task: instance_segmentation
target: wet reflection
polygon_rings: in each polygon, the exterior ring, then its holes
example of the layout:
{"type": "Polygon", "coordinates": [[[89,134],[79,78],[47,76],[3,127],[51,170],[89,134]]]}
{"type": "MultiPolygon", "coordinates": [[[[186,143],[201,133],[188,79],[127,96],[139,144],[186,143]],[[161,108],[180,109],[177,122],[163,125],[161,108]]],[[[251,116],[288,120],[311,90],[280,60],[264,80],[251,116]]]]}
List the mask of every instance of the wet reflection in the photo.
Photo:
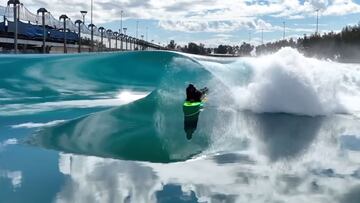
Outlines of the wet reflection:
{"type": "Polygon", "coordinates": [[[156,110],[152,107],[158,102],[151,97],[126,106],[97,113],[90,116],[78,119],[39,131],[32,141],[36,145],[67,152],[130,160],[135,160],[157,162],[173,162],[186,160],[205,152],[217,153],[223,151],[231,151],[246,150],[249,146],[249,140],[262,143],[263,145],[257,144],[257,148],[267,155],[271,161],[276,161],[283,158],[293,158],[303,153],[311,144],[318,134],[322,124],[323,118],[319,117],[298,116],[285,114],[256,114],[248,112],[235,112],[216,109],[205,109],[201,114],[201,120],[199,109],[189,116],[185,116],[183,124],[180,116],[172,115],[182,115],[179,108],[156,110]],[[185,131],[187,139],[194,139],[189,143],[183,137],[182,127],[185,131]],[[171,110],[175,113],[170,115],[171,110]],[[193,138],[193,133],[197,135],[193,138]]]}
{"type": "Polygon", "coordinates": [[[198,201],[198,199],[194,191],[190,191],[189,194],[184,193],[182,190],[181,186],[177,185],[169,184],[165,185],[161,191],[158,191],[155,193],[157,201],[161,203],[172,202],[176,202],[197,203],[198,201]]]}
{"type": "Polygon", "coordinates": [[[198,121],[199,119],[200,111],[196,112],[191,114],[193,115],[184,115],[184,129],[186,134],[186,138],[189,140],[193,138],[192,137],[194,133],[197,128],[198,121]]]}
{"type": "MultiPolygon", "coordinates": [[[[172,103],[165,105],[159,101],[159,95],[156,91],[144,99],[135,102],[128,105],[100,112],[84,117],[73,120],[54,126],[42,129],[36,133],[29,142],[31,144],[71,153],[91,155],[128,160],[136,160],[167,163],[186,160],[202,152],[209,144],[208,139],[204,138],[211,129],[207,129],[210,124],[208,123],[202,126],[203,130],[192,143],[183,138],[183,131],[182,112],[177,103],[172,103]]],[[[205,122],[215,122],[210,120],[205,122]]]]}
{"type": "MultiPolygon", "coordinates": [[[[336,200],[343,202],[356,202],[358,189],[355,185],[360,185],[359,170],[360,159],[355,161],[354,157],[360,157],[358,151],[345,151],[340,145],[340,133],[360,132],[358,122],[341,118],[325,119],[321,118],[283,115],[262,115],[245,113],[234,119],[248,128],[242,130],[252,135],[244,151],[241,147],[236,150],[235,138],[228,140],[227,148],[230,152],[217,151],[217,154],[206,154],[201,158],[191,161],[163,164],[144,162],[128,161],[64,154],[60,155],[59,167],[62,173],[68,175],[69,179],[57,196],[57,202],[202,202],[301,202],[305,200],[309,202],[332,202],[336,200]]],[[[198,122],[205,122],[209,117],[205,117],[198,122]]],[[[212,147],[218,147],[215,141],[212,147]]]]}
{"type": "Polygon", "coordinates": [[[264,150],[271,160],[275,161],[284,158],[292,158],[297,156],[307,149],[312,142],[316,137],[322,124],[323,117],[298,116],[287,114],[260,114],[246,113],[248,123],[254,127],[253,132],[263,143],[265,147],[264,150]]]}
{"type": "Polygon", "coordinates": [[[268,164],[259,160],[249,163],[247,159],[251,160],[255,158],[252,154],[247,158],[242,154],[219,155],[214,158],[207,158],[195,161],[180,163],[163,164],[134,162],[73,155],[61,154],[59,165],[61,172],[69,176],[69,179],[57,196],[56,202],[159,202],[283,202],[301,202],[305,200],[311,202],[332,202],[340,197],[341,202],[358,202],[359,187],[351,188],[355,184],[360,184],[360,180],[351,178],[351,173],[343,176],[326,176],[311,172],[315,170],[322,170],[317,166],[311,165],[312,161],[300,160],[293,164],[298,166],[284,169],[283,166],[268,164]],[[227,164],[233,161],[240,164],[227,164]],[[238,160],[246,159],[247,161],[243,162],[238,160]]]}
{"type": "Polygon", "coordinates": [[[69,176],[70,178],[66,183],[62,190],[57,196],[56,202],[82,202],[86,203],[99,202],[156,202],[153,193],[161,188],[161,185],[158,181],[158,177],[151,167],[134,162],[118,161],[109,159],[105,159],[93,157],[77,156],[62,154],[59,163],[60,171],[64,174],[69,176]]]}
{"type": "Polygon", "coordinates": [[[357,185],[348,192],[340,199],[340,203],[359,203],[360,201],[360,185],[357,185]]]}
{"type": "Polygon", "coordinates": [[[216,163],[221,164],[229,164],[233,163],[248,164],[255,164],[255,161],[251,159],[248,155],[232,153],[227,153],[229,154],[222,154],[214,156],[213,159],[216,163]]]}

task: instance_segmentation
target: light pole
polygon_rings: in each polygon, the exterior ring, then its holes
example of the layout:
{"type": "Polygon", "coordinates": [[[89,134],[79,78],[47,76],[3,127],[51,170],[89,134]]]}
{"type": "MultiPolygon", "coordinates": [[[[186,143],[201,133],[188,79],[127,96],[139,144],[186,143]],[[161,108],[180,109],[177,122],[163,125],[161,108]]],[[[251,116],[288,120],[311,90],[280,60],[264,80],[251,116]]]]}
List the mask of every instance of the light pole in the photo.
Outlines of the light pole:
{"type": "Polygon", "coordinates": [[[83,18],[83,22],[82,20],[83,24],[85,24],[85,16],[87,13],[87,11],[80,11],[81,14],[83,18]]]}
{"type": "Polygon", "coordinates": [[[120,45],[120,51],[123,51],[123,41],[124,35],[121,33],[119,33],[120,45]]]}
{"type": "Polygon", "coordinates": [[[9,0],[7,3],[8,6],[12,4],[13,5],[14,19],[15,30],[14,35],[14,48],[15,54],[17,54],[18,48],[17,37],[18,39],[18,14],[17,9],[19,8],[17,8],[20,3],[20,1],[18,0],[9,0]]]}
{"type": "Polygon", "coordinates": [[[111,45],[112,33],[113,33],[111,29],[107,29],[109,30],[106,30],[106,33],[108,37],[109,45],[109,49],[111,52],[111,45]]]}
{"type": "Polygon", "coordinates": [[[124,35],[125,43],[125,49],[127,52],[128,48],[128,36],[126,35],[124,35]]]}
{"type": "Polygon", "coordinates": [[[126,44],[126,49],[131,51],[132,49],[132,37],[128,36],[127,39],[127,40],[129,43],[129,50],[127,46],[126,44]]]}
{"type": "Polygon", "coordinates": [[[116,30],[113,34],[115,37],[115,51],[116,51],[118,47],[118,43],[117,43],[119,35],[119,34],[116,30]]]}
{"type": "Polygon", "coordinates": [[[81,53],[81,24],[82,24],[84,23],[80,20],[77,20],[76,19],[75,24],[78,24],[78,28],[79,40],[78,49],[78,53],[81,53]]]}
{"type": "Polygon", "coordinates": [[[319,9],[316,10],[317,14],[316,27],[316,32],[315,34],[317,37],[318,33],[318,15],[319,9]]]}
{"type": "Polygon", "coordinates": [[[63,19],[63,24],[64,22],[63,26],[64,38],[64,53],[67,53],[67,43],[66,30],[67,32],[66,27],[66,20],[69,18],[64,14],[60,16],[59,19],[59,20],[63,19]]]}
{"type": "Polygon", "coordinates": [[[135,42],[136,44],[135,39],[137,38],[131,37],[130,38],[130,50],[134,51],[135,49],[135,42]]]}
{"type": "Polygon", "coordinates": [[[249,30],[249,45],[251,42],[251,30],[249,30]]]}
{"type": "Polygon", "coordinates": [[[126,26],[124,29],[123,27],[124,34],[126,45],[126,52],[128,48],[128,47],[127,43],[128,39],[126,34],[127,30],[126,26]]]}
{"type": "Polygon", "coordinates": [[[137,19],[136,24],[136,38],[138,38],[138,29],[139,21],[137,19]]]}
{"type": "Polygon", "coordinates": [[[98,30],[101,34],[101,42],[100,47],[101,49],[99,50],[103,51],[103,47],[102,49],[103,43],[103,35],[105,31],[105,28],[104,27],[100,27],[98,30]]]}
{"type": "Polygon", "coordinates": [[[46,39],[47,35],[45,27],[45,13],[49,12],[44,8],[41,8],[37,10],[37,14],[41,13],[42,15],[42,20],[43,36],[43,45],[42,43],[43,48],[43,52],[45,55],[46,51],[46,39]]]}
{"type": "Polygon", "coordinates": [[[89,23],[93,24],[93,0],[91,0],[91,22],[89,23]]]}
{"type": "Polygon", "coordinates": [[[148,41],[148,27],[146,27],[146,41],[148,41]]]}
{"type": "Polygon", "coordinates": [[[262,44],[264,44],[263,41],[263,27],[261,30],[261,36],[262,44]]]}
{"type": "Polygon", "coordinates": [[[120,35],[122,32],[123,27],[122,22],[123,10],[121,10],[120,15],[121,19],[120,26],[120,35]]]}
{"type": "Polygon", "coordinates": [[[90,18],[91,21],[89,27],[91,24],[91,48],[93,53],[94,49],[94,45],[93,34],[93,29],[95,26],[93,23],[93,0],[91,0],[91,12],[90,10],[91,14],[90,12],[91,16],[91,20],[90,18]]]}
{"type": "MultiPolygon", "coordinates": [[[[136,24],[136,39],[138,39],[138,30],[139,26],[139,22],[137,19],[136,24]]],[[[136,44],[136,49],[138,49],[138,44],[136,44]]],[[[135,49],[135,44],[134,46],[134,51],[135,49]]]]}
{"type": "Polygon", "coordinates": [[[89,28],[90,26],[91,32],[91,52],[95,51],[94,50],[93,36],[94,32],[93,33],[95,25],[91,23],[91,24],[88,25],[89,28]]]}
{"type": "Polygon", "coordinates": [[[283,23],[283,40],[285,40],[285,20],[283,23]]]}

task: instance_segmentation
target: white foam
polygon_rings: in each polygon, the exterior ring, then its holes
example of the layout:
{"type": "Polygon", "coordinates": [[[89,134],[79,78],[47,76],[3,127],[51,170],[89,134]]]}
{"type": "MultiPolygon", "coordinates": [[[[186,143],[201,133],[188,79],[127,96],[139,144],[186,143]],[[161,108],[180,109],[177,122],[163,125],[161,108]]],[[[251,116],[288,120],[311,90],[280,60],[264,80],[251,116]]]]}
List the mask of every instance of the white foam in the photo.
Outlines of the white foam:
{"type": "Polygon", "coordinates": [[[357,113],[360,109],[360,64],[344,64],[328,61],[323,61],[305,57],[296,50],[289,48],[284,48],[272,55],[253,58],[240,58],[234,62],[226,64],[210,62],[202,62],[206,68],[222,81],[231,91],[236,101],[236,105],[241,109],[245,109],[260,113],[265,112],[279,112],[313,116],[320,115],[326,115],[336,113],[357,113]]]}
{"type": "Polygon", "coordinates": [[[149,93],[141,92],[135,92],[125,91],[119,93],[116,98],[99,99],[83,100],[75,100],[52,102],[48,102],[33,104],[12,104],[4,105],[0,107],[0,114],[5,115],[10,115],[29,114],[48,111],[63,109],[74,108],[83,108],[106,107],[112,107],[117,106],[124,105],[145,97],[149,93]]]}
{"type": "Polygon", "coordinates": [[[10,145],[14,145],[18,143],[17,139],[13,138],[9,139],[8,139],[2,142],[0,142],[0,151],[4,150],[6,146],[10,145]]]}
{"type": "Polygon", "coordinates": [[[24,123],[10,126],[13,128],[35,128],[51,126],[61,123],[65,122],[65,120],[53,120],[55,121],[51,121],[46,123],[34,123],[32,122],[24,123]]]}

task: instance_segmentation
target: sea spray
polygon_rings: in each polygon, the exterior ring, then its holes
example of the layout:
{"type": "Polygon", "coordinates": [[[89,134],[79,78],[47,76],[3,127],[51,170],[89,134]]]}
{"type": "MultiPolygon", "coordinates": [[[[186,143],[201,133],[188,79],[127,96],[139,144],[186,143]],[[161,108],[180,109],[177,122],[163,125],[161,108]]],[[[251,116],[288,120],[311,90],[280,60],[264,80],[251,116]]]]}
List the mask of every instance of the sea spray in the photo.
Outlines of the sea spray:
{"type": "Polygon", "coordinates": [[[239,109],[249,110],[259,113],[269,112],[278,113],[285,113],[314,116],[319,115],[326,115],[338,113],[355,113],[360,110],[360,105],[356,105],[360,99],[360,66],[357,64],[344,64],[328,61],[323,61],[305,57],[296,50],[289,48],[284,48],[275,54],[258,57],[244,58],[239,58],[229,63],[202,61],[201,63],[230,89],[239,109]]]}

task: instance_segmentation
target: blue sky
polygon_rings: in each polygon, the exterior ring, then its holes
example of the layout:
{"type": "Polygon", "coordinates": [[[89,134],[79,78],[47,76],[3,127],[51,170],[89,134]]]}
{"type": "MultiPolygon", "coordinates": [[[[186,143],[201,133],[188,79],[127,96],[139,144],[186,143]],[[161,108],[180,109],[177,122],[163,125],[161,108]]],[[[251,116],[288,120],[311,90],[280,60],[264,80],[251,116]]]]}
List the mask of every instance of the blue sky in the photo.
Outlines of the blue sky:
{"type": "MultiPolygon", "coordinates": [[[[120,11],[123,10],[123,26],[128,28],[128,34],[136,36],[136,21],[139,21],[139,35],[146,35],[146,28],[148,28],[148,41],[153,40],[157,43],[165,44],[174,39],[179,44],[190,42],[202,43],[208,46],[215,46],[219,44],[240,44],[245,41],[257,44],[261,43],[261,33],[262,29],[264,42],[282,39],[283,35],[283,22],[285,22],[286,37],[297,37],[316,32],[316,10],[319,9],[319,29],[320,33],[331,31],[340,31],[343,26],[357,24],[360,20],[360,0],[166,0],[94,0],[94,24],[103,26],[108,29],[116,30],[120,29],[120,11]]],[[[80,10],[90,10],[90,0],[80,2],[71,0],[23,0],[24,5],[34,12],[40,7],[46,7],[55,17],[64,13],[73,19],[80,18],[80,10]]],[[[7,1],[0,0],[1,5],[5,5],[7,1]]],[[[85,18],[90,22],[90,13],[85,18]]]]}

